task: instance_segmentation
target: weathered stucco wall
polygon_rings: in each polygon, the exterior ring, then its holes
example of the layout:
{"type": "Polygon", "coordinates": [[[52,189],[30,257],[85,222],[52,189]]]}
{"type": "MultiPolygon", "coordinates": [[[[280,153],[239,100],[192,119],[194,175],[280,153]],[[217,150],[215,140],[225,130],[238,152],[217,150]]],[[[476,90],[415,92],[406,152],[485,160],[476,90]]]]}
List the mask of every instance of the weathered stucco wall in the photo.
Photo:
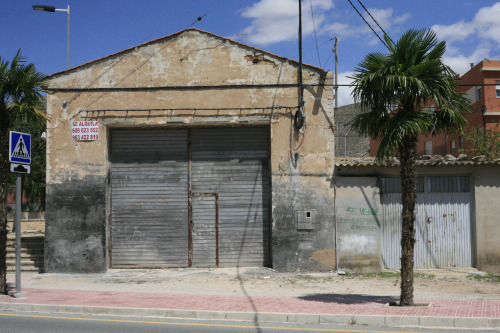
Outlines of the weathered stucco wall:
{"type": "Polygon", "coordinates": [[[283,270],[296,269],[334,269],[334,256],[333,189],[331,185],[334,148],[332,89],[321,87],[321,83],[331,83],[332,77],[316,67],[304,66],[305,100],[305,126],[299,131],[293,128],[293,118],[298,106],[297,87],[235,87],[238,85],[295,84],[297,80],[298,63],[197,30],[188,30],[181,33],[119,53],[53,76],[50,83],[47,104],[49,119],[47,130],[47,158],[46,271],[104,271],[108,268],[109,228],[110,215],[109,202],[109,128],[148,127],[173,128],[195,126],[228,126],[267,125],[271,127],[272,203],[272,245],[273,267],[283,270]],[[71,141],[71,122],[84,120],[99,121],[99,141],[71,141]],[[314,211],[313,229],[297,230],[295,211],[314,211]],[[72,91],[60,91],[65,88],[78,88],[72,91]],[[226,89],[220,85],[233,85],[226,89]]]}
{"type": "MultiPolygon", "coordinates": [[[[470,175],[472,195],[471,209],[472,213],[471,219],[472,229],[473,266],[483,271],[500,273],[500,224],[498,217],[500,213],[500,176],[500,163],[475,163],[469,162],[428,166],[422,165],[417,167],[417,175],[470,175]]],[[[399,176],[399,166],[391,166],[381,167],[368,165],[348,166],[337,165],[335,171],[335,176],[365,177],[399,176]]],[[[336,200],[341,200],[340,193],[336,192],[336,200]]]]}
{"type": "Polygon", "coordinates": [[[477,268],[484,271],[500,274],[500,206],[499,202],[500,198],[500,165],[492,167],[481,168],[474,173],[475,195],[476,244],[477,251],[476,258],[477,268]]]}
{"type": "Polygon", "coordinates": [[[381,220],[380,195],[376,177],[335,177],[336,194],[335,199],[335,211],[337,227],[337,246],[338,268],[352,272],[363,273],[379,272],[382,268],[381,257],[381,230],[382,224],[381,220]]]}

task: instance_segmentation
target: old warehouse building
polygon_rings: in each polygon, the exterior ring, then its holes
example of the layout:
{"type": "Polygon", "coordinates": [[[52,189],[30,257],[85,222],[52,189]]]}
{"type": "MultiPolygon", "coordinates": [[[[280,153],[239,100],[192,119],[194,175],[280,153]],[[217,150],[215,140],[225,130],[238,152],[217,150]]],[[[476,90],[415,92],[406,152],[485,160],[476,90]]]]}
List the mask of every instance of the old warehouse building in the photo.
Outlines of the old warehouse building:
{"type": "Polygon", "coordinates": [[[47,186],[45,264],[45,272],[101,272],[109,268],[140,267],[148,268],[179,267],[266,266],[281,270],[304,269],[335,269],[334,191],[332,181],[334,162],[333,93],[331,87],[332,76],[313,66],[303,65],[304,99],[304,123],[300,130],[301,116],[294,120],[298,109],[298,62],[196,29],[188,29],[50,76],[47,99],[48,124],[47,133],[47,186]]]}

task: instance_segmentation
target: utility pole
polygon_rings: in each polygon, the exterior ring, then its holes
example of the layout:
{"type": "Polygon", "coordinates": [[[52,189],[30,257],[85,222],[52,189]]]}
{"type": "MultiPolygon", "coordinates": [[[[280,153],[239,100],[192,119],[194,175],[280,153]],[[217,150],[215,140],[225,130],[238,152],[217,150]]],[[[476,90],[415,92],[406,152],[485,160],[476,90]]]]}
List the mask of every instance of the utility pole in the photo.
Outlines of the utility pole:
{"type": "Polygon", "coordinates": [[[335,81],[334,85],[335,95],[335,101],[334,112],[338,112],[338,38],[334,37],[335,40],[333,52],[334,52],[334,57],[335,67],[334,72],[335,78],[334,76],[335,81]]]}
{"type": "Polygon", "coordinates": [[[298,0],[299,4],[299,23],[298,28],[299,50],[299,68],[298,79],[299,83],[298,100],[298,109],[295,115],[294,120],[294,125],[297,130],[301,129],[304,123],[304,115],[302,110],[304,105],[303,94],[303,90],[302,67],[302,11],[301,0],[298,0]]]}

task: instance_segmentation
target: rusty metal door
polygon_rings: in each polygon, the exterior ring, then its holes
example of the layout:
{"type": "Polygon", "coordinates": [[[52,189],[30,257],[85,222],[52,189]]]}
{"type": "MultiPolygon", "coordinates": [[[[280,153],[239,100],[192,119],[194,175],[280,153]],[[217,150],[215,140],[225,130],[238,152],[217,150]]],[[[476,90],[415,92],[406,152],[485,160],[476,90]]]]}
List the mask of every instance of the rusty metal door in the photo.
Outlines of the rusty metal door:
{"type": "MultiPolygon", "coordinates": [[[[472,267],[473,263],[471,215],[471,203],[470,180],[468,176],[428,176],[417,179],[416,226],[415,263],[415,268],[472,267]]],[[[399,178],[381,178],[381,198],[383,217],[383,241],[382,260],[385,269],[400,269],[401,243],[401,194],[399,178]]]]}

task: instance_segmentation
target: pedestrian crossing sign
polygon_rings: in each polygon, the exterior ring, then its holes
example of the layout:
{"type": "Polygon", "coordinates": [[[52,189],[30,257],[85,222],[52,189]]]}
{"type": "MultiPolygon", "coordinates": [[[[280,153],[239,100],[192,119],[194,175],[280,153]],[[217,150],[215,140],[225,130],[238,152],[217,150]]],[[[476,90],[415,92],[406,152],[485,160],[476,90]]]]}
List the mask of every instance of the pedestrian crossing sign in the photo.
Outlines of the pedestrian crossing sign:
{"type": "Polygon", "coordinates": [[[15,163],[30,164],[31,162],[31,135],[29,134],[11,131],[9,141],[9,161],[15,163]]]}

